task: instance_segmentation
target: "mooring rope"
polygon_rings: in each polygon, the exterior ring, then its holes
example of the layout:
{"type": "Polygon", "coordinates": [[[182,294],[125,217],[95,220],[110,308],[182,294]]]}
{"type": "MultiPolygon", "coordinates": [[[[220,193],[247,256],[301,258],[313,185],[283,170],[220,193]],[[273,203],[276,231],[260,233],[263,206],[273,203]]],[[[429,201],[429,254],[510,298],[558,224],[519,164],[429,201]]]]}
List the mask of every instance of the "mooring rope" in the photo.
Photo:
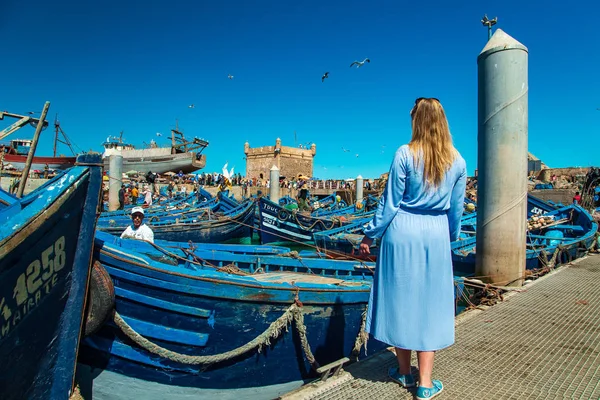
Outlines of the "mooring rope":
{"type": "Polygon", "coordinates": [[[287,327],[293,321],[300,338],[305,357],[314,369],[317,369],[319,366],[310,348],[306,334],[307,329],[304,323],[304,318],[300,306],[295,302],[275,321],[269,325],[267,329],[255,338],[247,343],[235,349],[220,354],[201,356],[195,356],[184,354],[167,349],[156,344],[143,337],[138,333],[115,311],[114,316],[114,322],[121,330],[125,335],[141,347],[149,352],[175,362],[191,365],[202,365],[207,366],[236,358],[250,351],[255,349],[259,352],[265,347],[270,345],[272,340],[278,338],[287,327]]]}
{"type": "Polygon", "coordinates": [[[305,230],[312,230],[317,224],[321,223],[322,227],[326,229],[324,230],[329,230],[334,228],[336,224],[336,222],[340,220],[336,218],[332,218],[330,221],[332,226],[328,227],[327,227],[322,219],[318,219],[309,226],[306,226],[301,223],[298,218],[297,213],[293,213],[294,216],[297,224],[299,226],[305,230]]]}
{"type": "Polygon", "coordinates": [[[76,385],[73,390],[73,391],[69,397],[69,400],[84,400],[84,398],[81,393],[80,390],[79,385],[76,385]]]}
{"type": "Polygon", "coordinates": [[[368,333],[365,331],[366,327],[366,323],[367,313],[368,309],[364,309],[366,310],[362,314],[361,319],[361,323],[360,327],[359,332],[355,340],[355,343],[353,348],[352,353],[357,359],[363,346],[367,352],[368,333]]]}

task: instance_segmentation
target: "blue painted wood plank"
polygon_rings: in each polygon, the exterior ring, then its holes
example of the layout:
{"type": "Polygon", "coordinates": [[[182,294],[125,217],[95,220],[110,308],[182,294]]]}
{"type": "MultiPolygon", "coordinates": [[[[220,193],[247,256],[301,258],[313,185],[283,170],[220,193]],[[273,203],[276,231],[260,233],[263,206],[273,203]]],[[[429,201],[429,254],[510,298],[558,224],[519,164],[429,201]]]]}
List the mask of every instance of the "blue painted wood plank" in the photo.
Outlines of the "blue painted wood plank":
{"type": "Polygon", "coordinates": [[[210,315],[210,310],[203,309],[170,302],[127,290],[119,287],[115,287],[115,296],[140,303],[148,306],[182,314],[204,318],[208,318],[210,315]]]}
{"type": "MultiPolygon", "coordinates": [[[[163,358],[149,353],[141,349],[132,347],[122,342],[116,337],[114,341],[95,335],[94,336],[86,338],[85,345],[102,352],[106,354],[110,354],[137,363],[157,368],[161,370],[170,370],[175,369],[169,366],[167,360],[163,358]],[[163,362],[159,361],[161,360],[166,360],[163,362]]],[[[176,369],[185,372],[197,373],[197,369],[189,367],[184,364],[177,364],[180,368],[176,369]]]]}
{"type": "Polygon", "coordinates": [[[195,332],[167,327],[157,324],[147,322],[121,315],[124,321],[143,337],[161,340],[173,343],[191,346],[204,347],[208,340],[209,334],[195,332]]]}

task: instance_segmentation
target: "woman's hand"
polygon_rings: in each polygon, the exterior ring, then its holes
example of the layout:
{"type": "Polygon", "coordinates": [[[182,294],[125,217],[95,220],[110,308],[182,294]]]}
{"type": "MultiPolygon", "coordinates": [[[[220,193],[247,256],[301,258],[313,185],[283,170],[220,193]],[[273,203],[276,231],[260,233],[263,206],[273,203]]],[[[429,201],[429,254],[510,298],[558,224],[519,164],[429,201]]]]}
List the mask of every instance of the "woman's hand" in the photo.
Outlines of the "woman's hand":
{"type": "Polygon", "coordinates": [[[360,243],[359,252],[360,255],[369,255],[370,253],[370,247],[373,243],[373,239],[370,238],[365,235],[360,243]]]}

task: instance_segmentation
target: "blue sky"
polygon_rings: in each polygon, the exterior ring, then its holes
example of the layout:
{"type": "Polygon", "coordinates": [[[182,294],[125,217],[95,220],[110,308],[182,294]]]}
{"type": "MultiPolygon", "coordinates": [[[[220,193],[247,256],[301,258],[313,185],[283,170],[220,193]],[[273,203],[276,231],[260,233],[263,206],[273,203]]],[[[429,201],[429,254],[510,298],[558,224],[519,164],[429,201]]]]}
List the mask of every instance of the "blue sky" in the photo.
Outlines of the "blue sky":
{"type": "MultiPolygon", "coordinates": [[[[49,119],[58,113],[63,129],[80,149],[101,151],[102,140],[123,130],[125,139],[141,148],[159,133],[167,134],[177,121],[187,136],[203,137],[209,141],[207,171],[219,171],[225,162],[245,173],[243,146],[246,140],[253,147],[273,144],[278,136],[284,144],[294,146],[294,131],[299,143],[317,143],[314,175],[322,178],[375,177],[388,170],[395,149],[410,139],[409,111],[416,97],[438,97],[446,109],[455,144],[466,160],[470,174],[477,164],[477,56],[486,43],[487,33],[480,20],[484,13],[499,19],[498,27],[529,47],[529,150],[551,167],[600,165],[595,142],[600,129],[599,31],[590,17],[599,14],[598,2],[437,1],[423,2],[374,1],[152,1],[51,1],[3,0],[0,15],[0,35],[3,39],[3,55],[0,67],[0,109],[15,112],[40,111],[46,99],[51,102],[49,119]],[[349,68],[350,62],[368,57],[372,62],[359,69],[349,68]],[[325,70],[331,72],[323,84],[320,79],[325,70]]],[[[44,132],[37,155],[52,154],[52,134],[50,128],[44,132]]],[[[23,128],[18,137],[33,136],[34,128],[23,128]]],[[[0,121],[0,129],[12,121],[0,121]]]]}

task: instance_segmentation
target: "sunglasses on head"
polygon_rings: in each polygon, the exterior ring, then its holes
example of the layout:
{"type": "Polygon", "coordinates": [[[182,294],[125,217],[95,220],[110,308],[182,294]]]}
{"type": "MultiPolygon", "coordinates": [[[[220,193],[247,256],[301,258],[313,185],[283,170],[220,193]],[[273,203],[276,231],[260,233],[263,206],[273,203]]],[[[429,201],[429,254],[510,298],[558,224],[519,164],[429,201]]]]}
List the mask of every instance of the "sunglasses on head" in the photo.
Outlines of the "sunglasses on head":
{"type": "Polygon", "coordinates": [[[438,102],[438,103],[440,102],[439,99],[435,98],[428,98],[424,97],[420,97],[415,100],[415,106],[418,105],[419,102],[426,99],[434,100],[438,102]]]}
{"type": "Polygon", "coordinates": [[[419,103],[423,100],[428,99],[438,101],[436,102],[440,103],[439,99],[435,98],[430,98],[420,97],[415,100],[415,103],[413,107],[410,112],[411,117],[412,117],[419,103]]]}

